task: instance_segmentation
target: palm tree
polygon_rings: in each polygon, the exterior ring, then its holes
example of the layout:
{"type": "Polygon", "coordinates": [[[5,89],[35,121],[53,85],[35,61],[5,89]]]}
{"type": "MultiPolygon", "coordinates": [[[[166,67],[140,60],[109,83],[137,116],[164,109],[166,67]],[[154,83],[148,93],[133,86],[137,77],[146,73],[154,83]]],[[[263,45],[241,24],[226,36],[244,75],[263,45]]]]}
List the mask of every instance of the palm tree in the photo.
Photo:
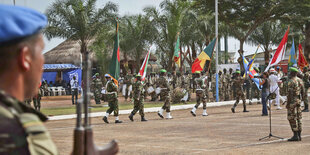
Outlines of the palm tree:
{"type": "Polygon", "coordinates": [[[116,17],[118,9],[117,5],[108,1],[103,8],[97,9],[95,5],[97,0],[58,0],[49,7],[46,12],[47,17],[49,22],[44,32],[48,39],[55,37],[60,37],[66,39],[70,39],[79,41],[81,48],[81,53],[83,54],[86,52],[91,40],[107,28],[107,25],[113,21],[112,19],[116,17]]]}
{"type": "Polygon", "coordinates": [[[257,45],[262,45],[263,49],[264,49],[265,65],[268,65],[269,61],[270,51],[271,46],[273,45],[277,45],[281,40],[285,31],[286,27],[278,21],[276,22],[274,22],[269,21],[264,23],[255,30],[249,37],[247,41],[248,42],[257,45]]]}
{"type": "Polygon", "coordinates": [[[120,28],[121,36],[120,43],[120,47],[125,54],[125,57],[127,57],[127,54],[131,54],[135,59],[137,65],[140,65],[140,61],[141,57],[144,52],[144,51],[149,50],[149,48],[155,39],[156,38],[157,30],[155,26],[154,21],[151,21],[149,16],[139,14],[139,15],[130,16],[126,16],[122,18],[122,20],[120,28]]]}
{"type": "Polygon", "coordinates": [[[155,41],[156,47],[157,45],[157,50],[156,52],[159,57],[161,61],[161,65],[171,71],[172,69],[172,63],[174,51],[174,45],[176,41],[176,37],[178,32],[180,32],[182,28],[181,25],[183,19],[185,15],[190,7],[191,3],[190,1],[178,0],[170,1],[172,0],[164,0],[160,5],[161,11],[157,11],[155,7],[144,8],[146,9],[144,10],[148,16],[152,17],[153,20],[156,21],[156,28],[157,26],[159,32],[158,36],[155,41]]]}

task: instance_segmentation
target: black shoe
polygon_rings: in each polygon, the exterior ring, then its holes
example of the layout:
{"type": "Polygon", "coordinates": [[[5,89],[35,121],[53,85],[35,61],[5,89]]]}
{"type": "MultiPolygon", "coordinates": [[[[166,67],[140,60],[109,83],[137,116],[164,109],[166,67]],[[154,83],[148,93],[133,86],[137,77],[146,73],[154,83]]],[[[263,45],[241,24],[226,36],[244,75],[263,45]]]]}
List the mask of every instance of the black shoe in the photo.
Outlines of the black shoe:
{"type": "Polygon", "coordinates": [[[133,122],[134,121],[133,116],[133,114],[131,114],[128,116],[131,121],[133,122]]]}
{"type": "Polygon", "coordinates": [[[141,121],[144,122],[144,121],[148,121],[148,120],[144,118],[146,117],[141,117],[141,121]]]}
{"type": "Polygon", "coordinates": [[[309,110],[307,109],[303,109],[302,112],[309,112],[309,110]]]}
{"type": "Polygon", "coordinates": [[[299,141],[298,132],[294,131],[294,136],[287,140],[290,141],[299,141]]]}
{"type": "Polygon", "coordinates": [[[161,115],[158,111],[158,116],[162,118],[164,118],[163,115],[161,115]]]}
{"type": "Polygon", "coordinates": [[[242,111],[244,112],[248,112],[250,111],[244,110],[242,111]]]}
{"type": "Polygon", "coordinates": [[[106,116],[104,116],[103,119],[104,122],[108,124],[109,124],[108,120],[106,116]]]}
{"type": "Polygon", "coordinates": [[[196,116],[196,115],[192,110],[191,113],[195,118],[196,116]]]}
{"type": "Polygon", "coordinates": [[[118,123],[122,123],[122,121],[120,120],[115,120],[116,125],[118,123]]]}
{"type": "Polygon", "coordinates": [[[235,113],[235,108],[231,108],[232,113],[235,113]]]}
{"type": "Polygon", "coordinates": [[[252,102],[249,102],[249,105],[252,105],[252,102]]]}
{"type": "Polygon", "coordinates": [[[268,116],[268,114],[263,114],[260,116],[268,116]]]}
{"type": "Polygon", "coordinates": [[[301,131],[299,131],[297,132],[298,136],[300,142],[302,140],[301,135],[301,131]]]}

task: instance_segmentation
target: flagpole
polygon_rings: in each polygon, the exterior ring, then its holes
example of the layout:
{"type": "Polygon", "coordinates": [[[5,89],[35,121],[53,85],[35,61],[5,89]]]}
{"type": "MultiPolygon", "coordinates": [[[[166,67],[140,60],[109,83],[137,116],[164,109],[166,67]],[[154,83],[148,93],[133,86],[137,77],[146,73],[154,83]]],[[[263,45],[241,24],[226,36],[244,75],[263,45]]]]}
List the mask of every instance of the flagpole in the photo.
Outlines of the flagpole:
{"type": "MultiPolygon", "coordinates": [[[[218,72],[218,46],[216,46],[216,102],[220,101],[219,100],[219,92],[218,87],[219,89],[218,79],[219,81],[218,72]]],[[[218,41],[218,0],[215,0],[215,23],[216,39],[217,39],[216,42],[218,41]]]]}

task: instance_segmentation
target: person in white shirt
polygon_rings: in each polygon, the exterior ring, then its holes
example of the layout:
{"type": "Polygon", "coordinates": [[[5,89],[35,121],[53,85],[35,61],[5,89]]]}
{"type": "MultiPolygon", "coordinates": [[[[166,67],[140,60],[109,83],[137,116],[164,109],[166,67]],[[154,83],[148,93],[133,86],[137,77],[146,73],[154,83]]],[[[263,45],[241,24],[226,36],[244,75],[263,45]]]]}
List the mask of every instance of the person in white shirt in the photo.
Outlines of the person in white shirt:
{"type": "Polygon", "coordinates": [[[78,82],[75,76],[73,76],[73,78],[70,82],[72,94],[72,105],[77,104],[78,92],[78,82]],[[74,99],[75,97],[75,101],[74,99]]]}
{"type": "MultiPolygon", "coordinates": [[[[275,100],[276,104],[275,105],[277,106],[277,110],[283,109],[280,106],[280,96],[278,83],[281,82],[277,75],[276,76],[276,71],[274,69],[270,69],[270,77],[269,75],[270,83],[270,93],[274,93],[276,94],[276,98],[275,100]]],[[[271,100],[271,104],[273,101],[274,100],[271,100]]]]}

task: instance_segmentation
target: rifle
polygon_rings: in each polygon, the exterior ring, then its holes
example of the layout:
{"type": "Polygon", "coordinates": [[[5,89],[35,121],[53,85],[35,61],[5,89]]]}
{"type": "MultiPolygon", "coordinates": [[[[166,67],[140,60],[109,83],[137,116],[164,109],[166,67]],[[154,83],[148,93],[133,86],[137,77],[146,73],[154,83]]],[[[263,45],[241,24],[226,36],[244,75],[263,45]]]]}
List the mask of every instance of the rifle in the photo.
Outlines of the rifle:
{"type": "Polygon", "coordinates": [[[76,106],[77,119],[76,126],[74,130],[74,143],[72,155],[113,155],[117,153],[118,153],[119,149],[117,142],[113,139],[110,143],[103,147],[99,147],[94,144],[92,126],[91,128],[88,108],[90,101],[90,85],[89,81],[90,77],[90,69],[91,69],[89,57],[89,53],[88,51],[84,54],[83,65],[83,73],[84,92],[83,94],[82,101],[81,103],[81,99],[76,106]],[[82,108],[82,104],[84,105],[84,123],[82,126],[82,108]]]}

